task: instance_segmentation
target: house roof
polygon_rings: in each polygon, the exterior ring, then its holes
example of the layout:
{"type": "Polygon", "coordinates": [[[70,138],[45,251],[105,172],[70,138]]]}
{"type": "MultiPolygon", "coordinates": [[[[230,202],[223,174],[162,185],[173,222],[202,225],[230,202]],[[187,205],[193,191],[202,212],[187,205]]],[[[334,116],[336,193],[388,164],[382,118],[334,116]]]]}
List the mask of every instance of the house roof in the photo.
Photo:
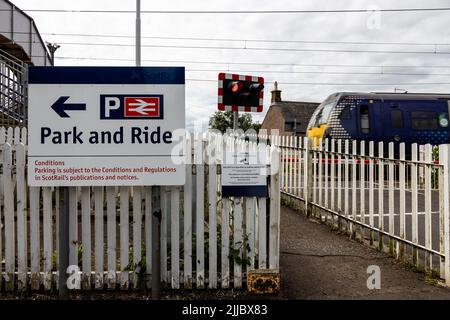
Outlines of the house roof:
{"type": "Polygon", "coordinates": [[[319,103],[306,102],[286,101],[280,101],[271,105],[271,107],[278,108],[281,112],[286,122],[297,122],[297,131],[301,132],[305,132],[309,121],[313,113],[319,104],[319,103]]]}

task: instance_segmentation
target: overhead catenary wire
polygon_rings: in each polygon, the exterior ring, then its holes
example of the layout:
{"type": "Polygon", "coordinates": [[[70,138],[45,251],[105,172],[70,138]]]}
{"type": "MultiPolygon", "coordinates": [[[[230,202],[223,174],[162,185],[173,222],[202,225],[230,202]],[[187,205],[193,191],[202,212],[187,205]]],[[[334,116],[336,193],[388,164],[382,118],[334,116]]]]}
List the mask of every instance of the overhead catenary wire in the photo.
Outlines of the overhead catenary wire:
{"type": "MultiPolygon", "coordinates": [[[[264,39],[247,38],[235,39],[237,38],[198,37],[162,36],[141,36],[142,39],[176,40],[197,41],[213,41],[234,42],[279,43],[303,43],[326,44],[364,45],[389,45],[412,46],[450,46],[450,43],[438,42],[389,42],[367,41],[335,41],[321,40],[299,39],[294,39],[290,40],[284,39],[264,39]]],[[[56,33],[41,33],[41,35],[52,36],[77,37],[111,38],[134,39],[135,35],[115,34],[98,34],[76,33],[56,33]]],[[[13,31],[14,34],[29,34],[29,32],[19,31],[13,31]]],[[[9,31],[0,31],[0,33],[12,33],[9,31]]]]}
{"type": "MultiPolygon", "coordinates": [[[[176,63],[199,64],[228,65],[246,65],[269,66],[278,66],[301,67],[332,67],[355,68],[439,68],[450,68],[450,65],[447,66],[443,65],[382,65],[384,64],[376,65],[346,64],[311,64],[291,63],[267,62],[229,61],[185,60],[174,60],[152,59],[144,59],[141,61],[163,63],[176,63]]],[[[120,61],[134,61],[133,59],[123,58],[99,57],[87,57],[59,56],[55,59],[70,60],[77,60],[120,61]]]]}
{"type": "MultiPolygon", "coordinates": [[[[309,48],[285,48],[251,47],[247,46],[241,47],[217,46],[205,46],[171,45],[147,44],[143,44],[140,46],[147,48],[159,48],[182,49],[193,49],[216,50],[234,50],[257,51],[275,51],[298,52],[318,52],[341,53],[373,53],[377,54],[381,53],[398,54],[421,54],[444,55],[449,55],[450,51],[439,51],[435,50],[431,51],[409,51],[387,50],[350,49],[331,49],[309,48]]],[[[63,45],[92,46],[117,47],[134,47],[134,44],[112,43],[101,43],[79,42],[58,42],[58,44],[63,45]]],[[[24,43],[22,40],[15,43],[24,43]]]]}
{"type": "MultiPolygon", "coordinates": [[[[321,9],[315,10],[302,9],[294,10],[296,9],[282,10],[141,10],[141,14],[305,14],[328,13],[364,13],[376,11],[381,12],[390,12],[394,13],[409,12],[427,12],[446,11],[450,11],[450,7],[435,7],[433,8],[392,8],[366,9],[362,8],[350,9],[331,9],[325,10],[321,9]]],[[[33,9],[22,9],[22,11],[29,12],[60,13],[108,13],[135,14],[135,10],[109,10],[79,9],[33,9]]],[[[11,9],[0,9],[0,11],[11,11],[11,9]]]]}
{"type": "MultiPolygon", "coordinates": [[[[278,84],[287,85],[313,85],[336,86],[389,86],[406,85],[410,86],[411,85],[450,85],[450,82],[408,82],[386,83],[364,83],[360,82],[356,83],[349,83],[347,82],[343,83],[321,82],[290,82],[280,81],[276,80],[278,84]]],[[[186,78],[187,81],[210,82],[216,82],[219,80],[210,79],[186,78]]],[[[274,82],[275,79],[266,79],[266,82],[274,82]]]]}

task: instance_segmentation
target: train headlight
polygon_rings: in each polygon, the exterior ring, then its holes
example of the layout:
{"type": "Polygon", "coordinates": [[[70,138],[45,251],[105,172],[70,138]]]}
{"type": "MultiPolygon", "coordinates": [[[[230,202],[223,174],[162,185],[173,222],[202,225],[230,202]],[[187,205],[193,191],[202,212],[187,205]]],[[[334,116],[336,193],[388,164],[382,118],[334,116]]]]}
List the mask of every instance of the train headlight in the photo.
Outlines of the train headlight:
{"type": "Polygon", "coordinates": [[[446,114],[441,114],[439,117],[439,123],[441,127],[447,127],[449,124],[449,122],[445,115],[446,114]]]}

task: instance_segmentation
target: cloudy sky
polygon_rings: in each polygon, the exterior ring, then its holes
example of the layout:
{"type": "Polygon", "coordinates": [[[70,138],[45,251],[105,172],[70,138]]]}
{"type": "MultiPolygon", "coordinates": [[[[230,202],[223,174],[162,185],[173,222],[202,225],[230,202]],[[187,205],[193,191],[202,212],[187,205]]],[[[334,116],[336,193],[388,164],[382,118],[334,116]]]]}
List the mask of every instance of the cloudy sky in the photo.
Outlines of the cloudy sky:
{"type": "MultiPolygon", "coordinates": [[[[283,100],[320,102],[335,91],[394,91],[394,87],[412,92],[450,92],[450,11],[394,12],[368,12],[358,13],[220,14],[142,13],[142,57],[144,66],[186,66],[186,119],[188,127],[201,124],[205,127],[209,117],[217,108],[217,73],[225,71],[262,76],[266,79],[264,114],[253,114],[254,118],[261,121],[270,104],[270,92],[276,79],[279,83],[283,100]]],[[[135,15],[126,13],[74,13],[28,12],[34,19],[45,41],[60,43],[61,47],[56,53],[56,66],[108,65],[132,66],[134,62],[134,41],[135,15]]],[[[309,10],[419,8],[450,7],[448,0],[403,0],[394,1],[383,0],[359,1],[353,0],[317,1],[295,0],[270,1],[266,0],[228,1],[173,0],[159,1],[142,0],[142,10],[154,11],[159,10],[309,10]]],[[[135,10],[135,0],[82,0],[74,1],[52,0],[12,0],[20,9],[135,10]]]]}

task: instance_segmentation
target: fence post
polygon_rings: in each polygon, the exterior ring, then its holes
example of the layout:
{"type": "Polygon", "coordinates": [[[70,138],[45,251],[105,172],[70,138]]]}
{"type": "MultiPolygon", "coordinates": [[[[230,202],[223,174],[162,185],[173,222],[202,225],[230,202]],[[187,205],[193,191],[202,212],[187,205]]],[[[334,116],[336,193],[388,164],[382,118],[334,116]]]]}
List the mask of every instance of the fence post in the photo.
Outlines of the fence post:
{"type": "MultiPolygon", "coordinates": [[[[444,239],[444,255],[445,259],[444,264],[444,270],[443,274],[445,278],[445,282],[447,286],[450,286],[450,229],[450,205],[449,201],[450,191],[450,169],[449,162],[450,154],[450,149],[448,144],[439,146],[439,161],[442,166],[443,170],[443,176],[442,174],[443,182],[441,185],[442,194],[440,209],[440,215],[443,215],[444,239]]],[[[442,275],[442,269],[441,272],[442,275]]]]}
{"type": "Polygon", "coordinates": [[[305,212],[308,217],[311,215],[311,211],[309,207],[309,203],[311,200],[312,196],[311,179],[312,171],[312,167],[310,151],[310,141],[308,137],[304,137],[304,142],[304,186],[303,184],[304,190],[305,208],[305,212]]]}

